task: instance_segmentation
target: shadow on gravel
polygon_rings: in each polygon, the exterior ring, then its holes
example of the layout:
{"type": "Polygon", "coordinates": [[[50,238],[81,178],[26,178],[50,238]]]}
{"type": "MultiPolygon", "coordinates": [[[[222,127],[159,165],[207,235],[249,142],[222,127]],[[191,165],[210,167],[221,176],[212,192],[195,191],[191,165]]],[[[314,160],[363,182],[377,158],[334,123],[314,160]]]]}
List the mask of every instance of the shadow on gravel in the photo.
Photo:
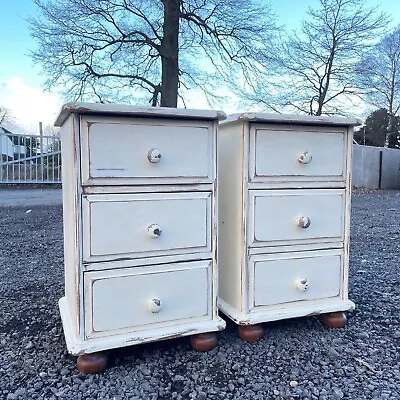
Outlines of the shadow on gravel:
{"type": "Polygon", "coordinates": [[[400,194],[396,192],[374,192],[353,194],[350,260],[350,298],[358,305],[344,329],[330,330],[321,325],[316,317],[310,317],[267,323],[265,339],[255,344],[244,343],[237,338],[235,325],[229,321],[226,330],[218,334],[219,342],[217,348],[208,353],[197,353],[189,347],[187,338],[147,344],[112,350],[109,368],[101,375],[85,376],[77,371],[74,357],[67,355],[57,303],[63,292],[63,246],[61,206],[36,206],[28,214],[26,208],[0,208],[0,399],[108,399],[112,400],[231,399],[399,399],[400,332],[399,325],[400,281],[398,253],[400,245],[400,194]]]}

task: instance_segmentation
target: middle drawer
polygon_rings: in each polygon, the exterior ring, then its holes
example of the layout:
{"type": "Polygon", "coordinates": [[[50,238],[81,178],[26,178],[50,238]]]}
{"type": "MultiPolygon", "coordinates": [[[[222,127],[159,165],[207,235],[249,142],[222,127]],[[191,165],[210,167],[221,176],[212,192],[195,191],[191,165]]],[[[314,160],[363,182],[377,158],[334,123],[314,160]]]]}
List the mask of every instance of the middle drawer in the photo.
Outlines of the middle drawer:
{"type": "Polygon", "coordinates": [[[273,246],[314,243],[316,241],[321,242],[344,241],[345,189],[309,189],[305,190],[297,189],[295,190],[253,190],[249,192],[249,231],[248,242],[251,247],[273,246]]]}
{"type": "Polygon", "coordinates": [[[211,252],[212,248],[212,194],[208,192],[188,192],[184,193],[119,194],[89,195],[83,196],[83,259],[87,262],[105,261],[126,258],[138,258],[182,254],[211,252]]]}

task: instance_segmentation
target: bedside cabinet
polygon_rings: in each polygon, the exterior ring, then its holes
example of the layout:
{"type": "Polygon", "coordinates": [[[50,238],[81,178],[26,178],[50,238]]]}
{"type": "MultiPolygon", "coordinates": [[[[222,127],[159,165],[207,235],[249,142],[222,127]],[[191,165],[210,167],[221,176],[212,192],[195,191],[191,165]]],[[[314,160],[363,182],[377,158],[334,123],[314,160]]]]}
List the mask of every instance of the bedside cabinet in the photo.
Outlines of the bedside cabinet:
{"type": "Polygon", "coordinates": [[[136,108],[131,106],[81,103],[67,103],[62,108],[54,125],[61,126],[65,269],[65,295],[59,303],[67,347],[70,353],[78,356],[78,368],[85,373],[99,372],[106,367],[107,357],[103,350],[189,335],[192,347],[201,351],[211,350],[216,344],[215,332],[224,329],[226,323],[217,315],[217,212],[216,161],[218,121],[226,117],[223,113],[213,111],[154,108],[136,108]]]}
{"type": "Polygon", "coordinates": [[[231,115],[220,124],[218,144],[219,232],[219,309],[239,325],[238,332],[242,339],[250,341],[260,340],[264,333],[261,322],[320,314],[322,322],[331,327],[345,326],[346,318],[343,312],[354,309],[354,303],[348,299],[348,272],[351,150],[353,126],[360,122],[354,119],[250,113],[231,115]]]}

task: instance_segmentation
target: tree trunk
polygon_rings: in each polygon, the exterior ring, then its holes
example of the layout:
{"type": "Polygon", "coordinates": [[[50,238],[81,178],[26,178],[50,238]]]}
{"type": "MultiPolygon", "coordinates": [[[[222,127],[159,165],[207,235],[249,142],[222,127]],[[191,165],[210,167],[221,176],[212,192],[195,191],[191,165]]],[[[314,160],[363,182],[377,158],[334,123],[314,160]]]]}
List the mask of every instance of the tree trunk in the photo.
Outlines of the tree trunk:
{"type": "Polygon", "coordinates": [[[396,72],[392,65],[390,94],[389,99],[389,106],[388,113],[389,117],[388,120],[388,125],[386,130],[386,134],[384,147],[389,147],[389,139],[394,129],[394,119],[393,106],[395,90],[395,82],[396,72]]]}
{"type": "Polygon", "coordinates": [[[391,135],[394,131],[394,121],[395,117],[391,111],[389,111],[388,114],[388,125],[386,129],[386,131],[384,147],[389,147],[389,140],[391,135]]]}
{"type": "Polygon", "coordinates": [[[333,39],[333,42],[329,57],[327,67],[326,65],[325,78],[326,78],[325,85],[321,81],[322,91],[319,95],[318,102],[318,109],[315,115],[320,116],[322,115],[323,107],[325,103],[326,97],[329,89],[332,69],[333,65],[334,58],[336,53],[336,39],[333,39]]]}
{"type": "Polygon", "coordinates": [[[171,107],[176,108],[177,104],[179,77],[178,50],[179,27],[180,0],[163,0],[164,8],[164,24],[163,29],[164,33],[161,45],[162,78],[161,89],[161,106],[166,107],[171,107]]]}

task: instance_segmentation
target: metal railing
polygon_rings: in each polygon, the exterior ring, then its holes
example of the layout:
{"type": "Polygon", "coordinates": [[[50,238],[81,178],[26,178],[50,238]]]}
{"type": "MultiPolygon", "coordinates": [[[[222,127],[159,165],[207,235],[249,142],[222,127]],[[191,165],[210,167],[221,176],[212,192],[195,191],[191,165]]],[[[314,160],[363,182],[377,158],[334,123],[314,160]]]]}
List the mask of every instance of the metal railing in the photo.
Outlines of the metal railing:
{"type": "Polygon", "coordinates": [[[4,130],[0,132],[0,184],[45,183],[61,183],[61,142],[59,136],[52,136],[8,133],[4,130]]]}

